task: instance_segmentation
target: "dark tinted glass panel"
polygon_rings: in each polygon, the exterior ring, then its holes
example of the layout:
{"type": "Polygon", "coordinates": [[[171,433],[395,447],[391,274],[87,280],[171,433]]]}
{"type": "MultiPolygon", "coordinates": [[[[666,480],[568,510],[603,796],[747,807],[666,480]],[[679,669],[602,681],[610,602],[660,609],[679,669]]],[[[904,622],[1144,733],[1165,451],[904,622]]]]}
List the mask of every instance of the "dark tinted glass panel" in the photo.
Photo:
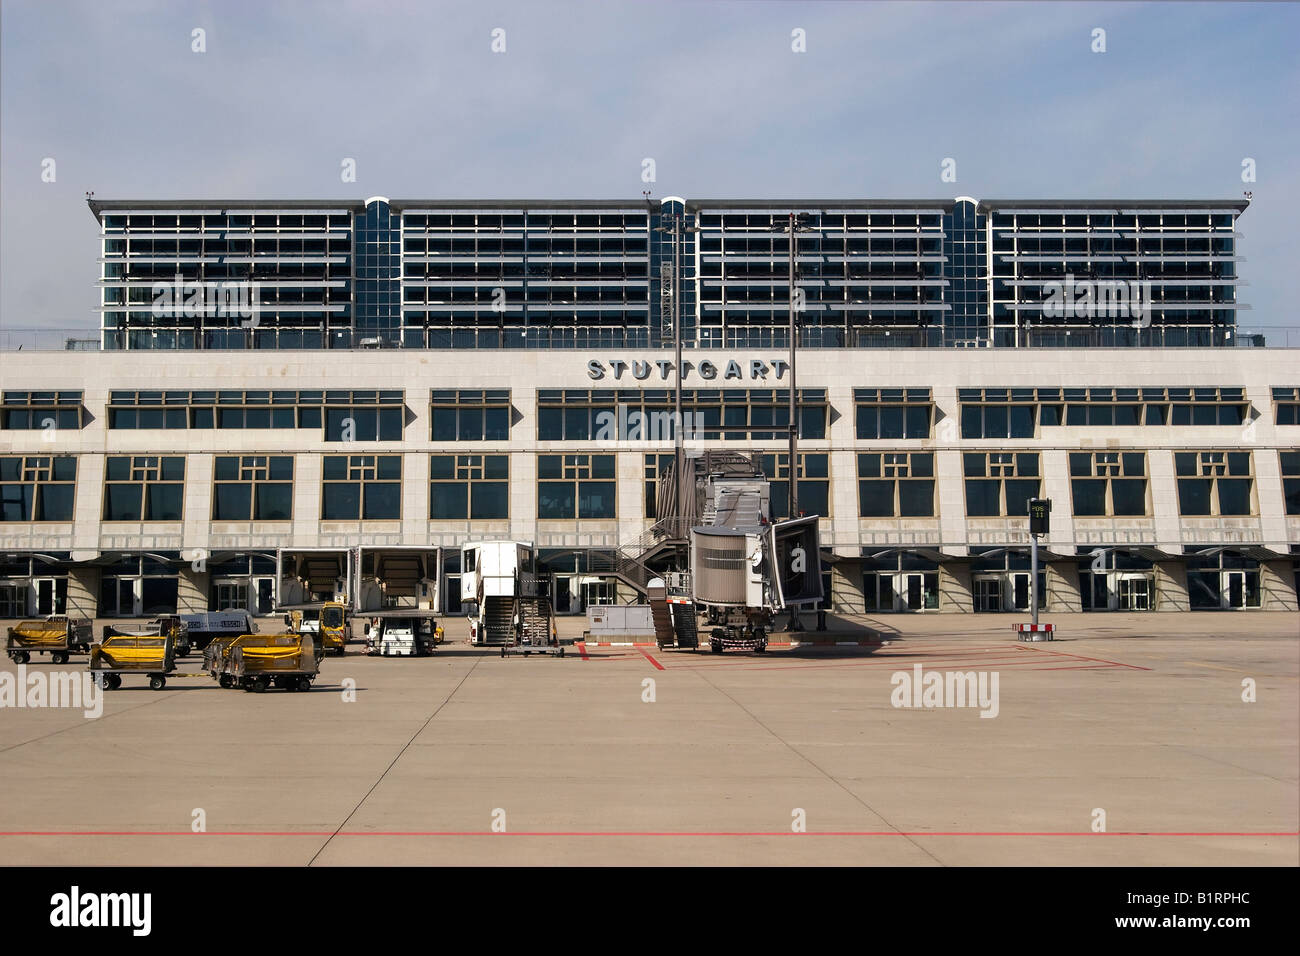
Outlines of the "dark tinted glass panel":
{"type": "Polygon", "coordinates": [[[932,517],[934,513],[934,482],[930,480],[912,481],[900,481],[899,489],[900,515],[904,517],[932,517]]]}
{"type": "Polygon", "coordinates": [[[251,487],[248,483],[214,484],[213,499],[214,503],[213,512],[213,520],[248,520],[250,516],[251,487]]]}
{"type": "Polygon", "coordinates": [[[430,518],[434,520],[461,519],[468,517],[467,498],[467,485],[458,483],[436,483],[431,486],[430,509],[430,518]]]}
{"type": "Polygon", "coordinates": [[[509,408],[488,408],[485,413],[484,438],[488,440],[507,440],[509,436],[509,408]]]}
{"type": "Polygon", "coordinates": [[[1212,483],[1209,479],[1200,479],[1186,478],[1178,480],[1179,506],[1180,514],[1187,516],[1206,515],[1211,514],[1210,501],[1210,487],[1212,483]]]}
{"type": "Polygon", "coordinates": [[[1016,479],[1010,479],[1005,482],[1006,486],[1006,503],[1008,516],[1027,516],[1027,503],[1029,499],[1037,496],[1039,492],[1039,481],[1035,479],[1024,480],[1016,479]]]}
{"type": "Polygon", "coordinates": [[[364,509],[363,518],[369,520],[392,520],[400,517],[400,483],[367,483],[364,490],[364,509]]]}
{"type": "Polygon", "coordinates": [[[554,482],[540,481],[538,485],[538,519],[553,519],[572,518],[575,514],[575,487],[573,482],[554,482]]]}
{"type": "Polygon", "coordinates": [[[892,517],[894,513],[894,494],[895,482],[891,480],[880,481],[870,480],[859,481],[859,512],[861,517],[892,517]]]}
{"type": "Polygon", "coordinates": [[[578,518],[613,518],[615,514],[615,482],[581,481],[578,488],[579,501],[578,518]]]}
{"type": "Polygon", "coordinates": [[[1251,515],[1251,479],[1222,478],[1218,480],[1219,510],[1220,515],[1251,515]]]}
{"type": "Polygon", "coordinates": [[[289,520],[291,516],[292,484],[259,484],[256,489],[256,507],[254,518],[258,520],[289,520]]]}
{"type": "Polygon", "coordinates": [[[182,512],[183,484],[154,484],[146,488],[146,509],[145,520],[162,521],[175,521],[181,519],[182,512]]]}
{"type": "Polygon", "coordinates": [[[1000,482],[996,480],[966,480],[966,491],[967,514],[972,517],[991,516],[998,516],[1000,512],[1000,482]]]}
{"type": "Polygon", "coordinates": [[[355,520],[360,515],[360,484],[354,483],[331,483],[323,486],[322,507],[322,520],[355,520]]]}
{"type": "Polygon", "coordinates": [[[1146,515],[1146,479],[1112,479],[1111,490],[1113,502],[1113,514],[1119,516],[1146,515]]]}
{"type": "Polygon", "coordinates": [[[105,486],[104,521],[141,520],[142,488],[140,484],[127,483],[129,484],[110,484],[105,486]]]}
{"type": "Polygon", "coordinates": [[[0,484],[0,520],[7,521],[27,521],[31,519],[31,515],[34,492],[34,485],[10,484],[0,484]]]}
{"type": "Polygon", "coordinates": [[[1105,501],[1106,481],[1102,479],[1073,479],[1072,484],[1074,514],[1078,516],[1101,516],[1106,514],[1105,501]]]}
{"type": "Polygon", "coordinates": [[[74,496],[74,485],[43,485],[40,490],[35,517],[35,521],[72,521],[74,496]]]}
{"type": "Polygon", "coordinates": [[[504,482],[475,482],[471,487],[472,501],[471,518],[478,520],[485,519],[504,519],[508,517],[508,484],[504,482]]]}

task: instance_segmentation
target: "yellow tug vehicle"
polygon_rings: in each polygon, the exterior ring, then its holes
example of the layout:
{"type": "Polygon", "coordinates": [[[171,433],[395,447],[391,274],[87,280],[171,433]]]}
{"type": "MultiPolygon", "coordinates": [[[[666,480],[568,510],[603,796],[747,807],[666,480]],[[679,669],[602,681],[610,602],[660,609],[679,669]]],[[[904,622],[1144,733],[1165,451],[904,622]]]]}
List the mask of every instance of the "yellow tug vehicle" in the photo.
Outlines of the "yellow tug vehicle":
{"type": "Polygon", "coordinates": [[[103,689],[116,689],[121,686],[123,674],[142,674],[148,677],[150,689],[161,690],[166,686],[166,676],[175,670],[175,629],[160,635],[106,635],[99,643],[93,644],[90,650],[89,668],[103,689]]]}
{"type": "Polygon", "coordinates": [[[221,687],[236,687],[260,693],[272,686],[291,691],[308,691],[319,672],[320,655],[311,635],[299,633],[244,635],[230,645],[217,677],[221,687]]]}
{"type": "Polygon", "coordinates": [[[52,615],[39,620],[26,620],[8,628],[6,651],[15,664],[27,664],[34,653],[49,653],[52,664],[65,664],[72,653],[88,653],[93,639],[92,625],[89,620],[59,615],[52,615]]]}

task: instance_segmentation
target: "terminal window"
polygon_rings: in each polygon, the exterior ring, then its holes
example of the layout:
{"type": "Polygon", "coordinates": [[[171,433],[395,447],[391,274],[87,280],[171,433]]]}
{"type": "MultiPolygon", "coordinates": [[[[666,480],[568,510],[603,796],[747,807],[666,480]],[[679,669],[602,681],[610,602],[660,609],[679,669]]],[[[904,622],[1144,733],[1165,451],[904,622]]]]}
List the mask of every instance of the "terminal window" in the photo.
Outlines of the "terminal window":
{"type": "Polygon", "coordinates": [[[1028,500],[1040,496],[1041,481],[1039,456],[1037,452],[981,452],[963,454],[967,517],[1026,516],[1028,500]]]}
{"type": "Polygon", "coordinates": [[[343,456],[324,456],[321,513],[322,520],[395,520],[400,518],[401,482],[401,456],[361,455],[343,456]]]}
{"type": "Polygon", "coordinates": [[[1069,459],[1074,516],[1143,516],[1148,513],[1147,496],[1146,456],[1144,452],[1101,451],[1097,452],[1070,452],[1069,459]]]}
{"type": "Polygon", "coordinates": [[[5,391],[0,398],[0,429],[9,430],[80,429],[83,420],[82,391],[19,392],[5,391]]]}
{"type": "Polygon", "coordinates": [[[877,517],[933,517],[935,513],[934,453],[886,452],[882,453],[864,453],[857,456],[859,502],[859,515],[866,518],[877,517]]]}
{"type": "Polygon", "coordinates": [[[538,455],[537,519],[607,519],[616,517],[615,491],[615,455],[564,454],[566,455],[538,455]]]}
{"type": "Polygon", "coordinates": [[[1300,450],[1288,450],[1279,453],[1284,493],[1286,513],[1290,515],[1300,515],[1300,450]]]}
{"type": "Polygon", "coordinates": [[[213,521],[267,521],[290,520],[292,516],[293,461],[291,456],[248,455],[244,456],[217,456],[214,468],[213,521]]]}
{"type": "Polygon", "coordinates": [[[72,521],[73,510],[77,464],[76,459],[70,456],[2,456],[0,460],[0,522],[25,522],[72,521]]]}
{"type": "Polygon", "coordinates": [[[483,520],[508,518],[508,455],[433,455],[430,459],[430,520],[483,520]]]}
{"type": "Polygon", "coordinates": [[[110,456],[106,463],[103,505],[103,521],[178,521],[182,519],[185,458],[180,456],[110,456]]]}
{"type": "Polygon", "coordinates": [[[1175,471],[1177,482],[1180,514],[1184,516],[1233,516],[1254,514],[1253,501],[1253,457],[1250,451],[1215,450],[1175,452],[1175,471]]]}
{"type": "MultiPolygon", "coordinates": [[[[829,455],[824,453],[798,453],[797,488],[797,505],[801,515],[830,516],[830,502],[829,455]]],[[[772,519],[784,519],[789,517],[789,483],[790,473],[788,453],[769,454],[759,456],[762,469],[770,483],[770,506],[772,519]]]]}

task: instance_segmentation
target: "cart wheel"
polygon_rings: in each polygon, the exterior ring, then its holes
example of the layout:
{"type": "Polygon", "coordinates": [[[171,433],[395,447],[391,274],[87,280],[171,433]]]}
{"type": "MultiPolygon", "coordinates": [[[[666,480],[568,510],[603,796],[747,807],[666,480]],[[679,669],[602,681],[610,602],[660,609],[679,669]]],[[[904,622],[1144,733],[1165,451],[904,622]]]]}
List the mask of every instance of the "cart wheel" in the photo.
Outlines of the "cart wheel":
{"type": "Polygon", "coordinates": [[[565,649],[564,647],[560,647],[558,653],[559,657],[563,657],[565,653],[565,649]]]}
{"type": "Polygon", "coordinates": [[[346,646],[340,646],[337,650],[336,656],[341,657],[345,655],[346,651],[346,646]]]}
{"type": "Polygon", "coordinates": [[[223,673],[218,679],[219,686],[223,688],[230,688],[233,683],[231,676],[223,673]]]}
{"type": "Polygon", "coordinates": [[[719,654],[723,652],[723,647],[721,642],[717,641],[712,641],[710,645],[711,652],[715,654],[719,654]]]}
{"type": "Polygon", "coordinates": [[[17,664],[25,664],[29,662],[30,656],[28,652],[24,651],[17,651],[11,654],[13,661],[17,664]]]}
{"type": "Polygon", "coordinates": [[[503,646],[501,649],[500,656],[504,659],[507,655],[506,648],[503,646]]]}
{"type": "Polygon", "coordinates": [[[114,691],[121,687],[122,679],[120,674],[110,674],[109,676],[112,682],[111,687],[114,691]]]}
{"type": "Polygon", "coordinates": [[[152,690],[162,690],[166,684],[165,676],[156,674],[150,676],[149,685],[152,690]]]}
{"type": "Polygon", "coordinates": [[[258,676],[252,681],[251,688],[253,692],[260,693],[264,692],[267,688],[268,684],[267,678],[263,676],[258,676]]]}
{"type": "Polygon", "coordinates": [[[311,679],[305,675],[298,678],[296,688],[300,692],[308,692],[311,688],[311,679]]]}
{"type": "Polygon", "coordinates": [[[59,651],[51,652],[51,662],[54,664],[63,664],[67,662],[68,658],[67,652],[59,651]]]}
{"type": "Polygon", "coordinates": [[[756,653],[761,653],[765,652],[766,648],[766,643],[761,643],[756,645],[754,649],[756,653]]]}

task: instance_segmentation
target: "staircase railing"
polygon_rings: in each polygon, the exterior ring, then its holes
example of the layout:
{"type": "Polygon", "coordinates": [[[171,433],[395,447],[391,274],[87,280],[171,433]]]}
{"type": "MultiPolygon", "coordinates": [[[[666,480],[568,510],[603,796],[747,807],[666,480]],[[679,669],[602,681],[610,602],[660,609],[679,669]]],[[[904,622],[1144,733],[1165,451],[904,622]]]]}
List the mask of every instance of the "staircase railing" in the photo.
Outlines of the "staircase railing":
{"type": "Polygon", "coordinates": [[[679,515],[661,519],[634,538],[619,545],[615,551],[615,571],[642,591],[654,573],[644,562],[644,556],[665,542],[685,540],[689,534],[690,520],[679,515]]]}

